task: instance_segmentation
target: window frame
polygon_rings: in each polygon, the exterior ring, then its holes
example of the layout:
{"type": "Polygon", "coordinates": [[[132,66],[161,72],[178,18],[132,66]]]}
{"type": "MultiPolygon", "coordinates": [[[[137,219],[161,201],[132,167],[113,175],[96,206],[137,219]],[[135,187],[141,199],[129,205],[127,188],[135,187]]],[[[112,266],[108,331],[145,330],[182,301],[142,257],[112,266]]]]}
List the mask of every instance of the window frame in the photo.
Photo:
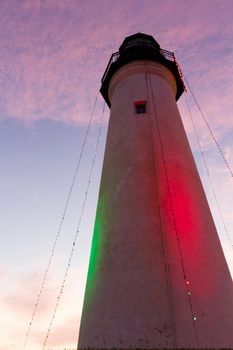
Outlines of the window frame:
{"type": "Polygon", "coordinates": [[[134,101],[134,104],[135,114],[146,114],[147,112],[147,101],[145,100],[137,100],[139,101],[134,101]]]}

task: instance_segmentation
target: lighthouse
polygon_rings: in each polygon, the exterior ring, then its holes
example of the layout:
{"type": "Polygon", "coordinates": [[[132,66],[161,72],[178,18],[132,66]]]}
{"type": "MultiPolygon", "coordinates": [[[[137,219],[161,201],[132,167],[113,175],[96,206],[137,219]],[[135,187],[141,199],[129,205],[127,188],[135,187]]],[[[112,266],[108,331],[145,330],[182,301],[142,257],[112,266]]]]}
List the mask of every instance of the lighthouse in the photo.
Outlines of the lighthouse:
{"type": "Polygon", "coordinates": [[[79,336],[78,349],[94,348],[143,349],[233,348],[233,290],[232,281],[195,163],[192,154],[176,103],[184,90],[181,74],[173,53],[162,49],[152,36],[140,33],[125,38],[117,53],[113,53],[102,79],[101,92],[110,109],[110,118],[96,216],[83,308],[79,336]]]}

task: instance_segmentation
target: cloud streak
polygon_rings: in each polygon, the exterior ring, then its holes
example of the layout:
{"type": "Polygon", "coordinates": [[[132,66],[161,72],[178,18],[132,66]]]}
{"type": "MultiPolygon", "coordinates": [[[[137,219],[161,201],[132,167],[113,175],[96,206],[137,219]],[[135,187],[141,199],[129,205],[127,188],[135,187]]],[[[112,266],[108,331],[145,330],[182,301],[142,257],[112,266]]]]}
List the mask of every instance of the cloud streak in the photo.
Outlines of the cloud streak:
{"type": "MultiPolygon", "coordinates": [[[[38,293],[41,276],[41,271],[36,271],[22,276],[15,285],[14,291],[4,293],[0,301],[1,313],[0,317],[1,329],[5,330],[1,337],[0,349],[17,349],[23,344],[27,329],[26,320],[30,320],[34,306],[35,298],[38,293]]],[[[61,301],[61,306],[58,310],[57,315],[50,333],[46,347],[60,348],[63,346],[76,347],[82,302],[84,290],[76,287],[72,287],[72,280],[78,280],[81,285],[85,286],[85,271],[81,268],[74,268],[70,271],[69,280],[64,290],[64,294],[61,301]]],[[[46,283],[45,289],[38,307],[28,340],[28,348],[33,348],[33,350],[41,349],[52,314],[58,292],[56,283],[50,278],[46,283]]],[[[13,279],[8,271],[5,279],[13,279]]]]}
{"type": "Polygon", "coordinates": [[[206,106],[206,95],[215,99],[220,90],[216,85],[212,91],[206,91],[209,85],[213,85],[217,75],[224,83],[225,93],[223,97],[225,107],[230,100],[227,96],[232,90],[229,74],[233,54],[231,40],[233,30],[230,24],[229,11],[232,6],[232,2],[226,0],[224,10],[220,2],[216,0],[215,11],[212,11],[212,3],[208,1],[195,3],[179,1],[167,4],[163,2],[146,1],[142,3],[138,1],[129,1],[121,3],[99,1],[28,1],[20,2],[12,0],[10,5],[6,0],[1,13],[1,31],[4,35],[1,50],[2,63],[0,73],[2,85],[1,91],[2,99],[1,116],[16,118],[26,122],[32,122],[42,119],[50,119],[55,121],[85,123],[88,115],[87,105],[92,105],[95,94],[99,87],[101,76],[104,70],[111,52],[116,51],[124,37],[138,31],[144,31],[154,35],[165,48],[176,51],[183,65],[197,88],[202,84],[201,102],[206,106]],[[224,51],[226,64],[223,65],[220,58],[224,51]],[[221,6],[221,17],[218,13],[221,6]]]}

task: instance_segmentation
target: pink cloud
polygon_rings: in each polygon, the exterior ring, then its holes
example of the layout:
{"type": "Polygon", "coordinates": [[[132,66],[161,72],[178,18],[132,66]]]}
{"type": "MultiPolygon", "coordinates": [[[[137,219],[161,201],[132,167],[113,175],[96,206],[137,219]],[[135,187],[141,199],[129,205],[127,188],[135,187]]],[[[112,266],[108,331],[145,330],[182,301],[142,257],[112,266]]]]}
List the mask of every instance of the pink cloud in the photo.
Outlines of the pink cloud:
{"type": "MultiPolygon", "coordinates": [[[[31,315],[33,308],[35,304],[35,298],[38,294],[42,272],[37,271],[37,272],[30,273],[25,276],[20,280],[18,285],[14,291],[8,294],[1,300],[4,304],[8,309],[8,310],[16,315],[17,313],[20,318],[24,317],[26,318],[31,315]]],[[[50,309],[51,301],[56,293],[55,288],[50,284],[49,288],[46,288],[44,295],[40,302],[39,315],[42,316],[48,313],[50,309]]]]}
{"type": "MultiPolygon", "coordinates": [[[[2,12],[1,30],[4,34],[3,44],[1,48],[1,55],[3,62],[1,69],[1,74],[3,82],[2,95],[2,114],[6,117],[11,117],[30,122],[42,119],[49,119],[57,121],[76,123],[85,123],[88,115],[88,110],[87,106],[92,104],[108,59],[111,53],[117,50],[124,37],[138,31],[144,31],[155,36],[165,48],[176,51],[192,79],[194,86],[198,86],[197,80],[193,78],[194,74],[201,78],[198,83],[205,87],[211,85],[216,77],[216,73],[224,79],[226,90],[230,90],[229,66],[221,64],[220,60],[214,60],[214,54],[228,48],[232,35],[232,29],[229,11],[233,4],[227,0],[223,10],[221,2],[216,2],[214,12],[210,2],[203,2],[177,1],[173,3],[165,4],[160,1],[155,2],[148,0],[142,3],[131,1],[120,3],[107,2],[101,1],[94,2],[58,1],[50,0],[48,1],[26,1],[22,3],[16,2],[10,6],[5,5],[2,12]],[[220,32],[224,26],[224,35],[220,32]]],[[[202,97],[204,106],[207,91],[202,91],[202,97]]],[[[233,56],[229,55],[227,61],[231,62],[233,56]]],[[[211,95],[220,90],[216,87],[211,95]]]]}
{"type": "MultiPolygon", "coordinates": [[[[17,349],[22,346],[29,322],[31,318],[35,302],[40,286],[40,282],[42,275],[42,271],[37,271],[25,274],[16,282],[12,274],[8,272],[5,277],[9,285],[9,280],[14,280],[14,284],[11,289],[4,292],[0,301],[1,313],[0,317],[1,329],[4,335],[1,338],[1,346],[5,348],[17,349]]],[[[83,268],[73,268],[70,272],[58,310],[47,343],[47,347],[71,347],[75,348],[77,343],[79,324],[84,290],[83,289],[86,272],[83,268]],[[72,281],[79,280],[78,284],[74,286],[72,281]]],[[[46,283],[32,326],[27,345],[29,349],[39,350],[44,341],[45,337],[55,304],[59,286],[59,283],[50,278],[46,283]]]]}

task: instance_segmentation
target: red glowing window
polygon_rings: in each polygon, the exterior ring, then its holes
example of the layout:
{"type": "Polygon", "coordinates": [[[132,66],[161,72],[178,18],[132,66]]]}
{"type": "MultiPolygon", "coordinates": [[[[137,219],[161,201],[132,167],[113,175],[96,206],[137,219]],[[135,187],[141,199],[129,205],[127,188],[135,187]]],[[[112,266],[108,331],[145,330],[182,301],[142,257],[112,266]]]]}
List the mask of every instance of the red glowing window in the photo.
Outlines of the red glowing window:
{"type": "Polygon", "coordinates": [[[134,102],[135,108],[136,115],[137,114],[142,114],[146,113],[146,102],[148,101],[142,100],[140,101],[136,101],[134,102]]]}

